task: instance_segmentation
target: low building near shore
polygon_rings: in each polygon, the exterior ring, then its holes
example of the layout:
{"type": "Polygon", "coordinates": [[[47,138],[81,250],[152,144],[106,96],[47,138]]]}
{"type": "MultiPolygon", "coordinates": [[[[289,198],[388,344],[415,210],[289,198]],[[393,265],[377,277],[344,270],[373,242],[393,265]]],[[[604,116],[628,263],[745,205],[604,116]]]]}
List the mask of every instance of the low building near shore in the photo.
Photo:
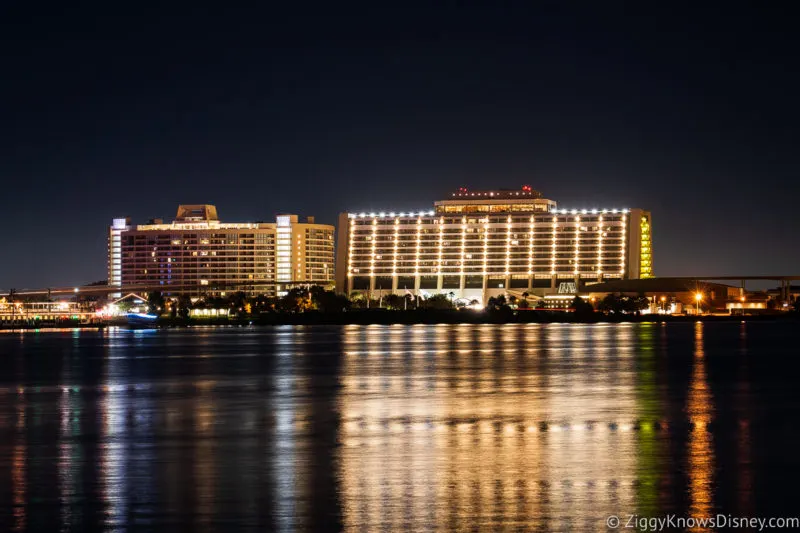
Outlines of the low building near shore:
{"type": "Polygon", "coordinates": [[[40,321],[55,322],[70,320],[78,320],[83,321],[93,319],[95,314],[94,310],[74,301],[10,301],[4,298],[0,302],[0,322],[36,322],[40,321]]]}
{"type": "Polygon", "coordinates": [[[143,297],[134,293],[130,293],[126,295],[108,302],[105,306],[97,310],[96,313],[100,318],[112,318],[124,316],[130,313],[147,313],[149,309],[148,301],[143,297]]]}
{"type": "Polygon", "coordinates": [[[699,309],[701,313],[710,312],[751,312],[768,309],[768,298],[760,294],[749,294],[742,288],[720,283],[671,278],[650,278],[646,279],[613,280],[601,283],[587,283],[585,291],[591,301],[598,302],[610,294],[619,294],[632,297],[643,296],[651,301],[649,312],[663,314],[695,314],[699,309]]]}
{"type": "Polygon", "coordinates": [[[194,308],[189,311],[189,316],[195,318],[213,318],[228,317],[230,313],[230,309],[222,308],[194,308]]]}
{"type": "MultiPolygon", "coordinates": [[[[786,292],[786,296],[790,302],[796,302],[800,297],[800,285],[789,285],[786,292]]],[[[781,290],[780,286],[775,288],[767,290],[764,294],[772,300],[779,301],[782,299],[781,290]]],[[[789,302],[781,302],[781,304],[786,303],[788,307],[789,302]]]]}

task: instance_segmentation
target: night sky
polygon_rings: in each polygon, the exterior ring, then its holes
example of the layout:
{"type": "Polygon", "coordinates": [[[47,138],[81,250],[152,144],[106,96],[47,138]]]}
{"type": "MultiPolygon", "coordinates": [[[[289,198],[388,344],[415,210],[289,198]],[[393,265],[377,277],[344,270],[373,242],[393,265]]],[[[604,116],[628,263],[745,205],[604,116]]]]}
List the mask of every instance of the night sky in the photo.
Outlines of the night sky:
{"type": "Polygon", "coordinates": [[[0,165],[3,231],[0,235],[0,288],[66,286],[106,279],[106,228],[114,216],[130,216],[139,224],[154,216],[172,220],[178,203],[214,203],[224,221],[272,220],[277,212],[293,212],[333,224],[338,211],[422,210],[457,188],[516,188],[527,183],[566,208],[641,207],[652,211],[656,275],[800,274],[800,253],[797,246],[799,84],[797,22],[783,3],[717,4],[703,10],[692,4],[625,2],[533,4],[446,2],[434,7],[402,2],[353,5],[294,2],[252,10],[189,7],[148,9],[137,3],[72,4],[7,1],[0,3],[0,165]]]}

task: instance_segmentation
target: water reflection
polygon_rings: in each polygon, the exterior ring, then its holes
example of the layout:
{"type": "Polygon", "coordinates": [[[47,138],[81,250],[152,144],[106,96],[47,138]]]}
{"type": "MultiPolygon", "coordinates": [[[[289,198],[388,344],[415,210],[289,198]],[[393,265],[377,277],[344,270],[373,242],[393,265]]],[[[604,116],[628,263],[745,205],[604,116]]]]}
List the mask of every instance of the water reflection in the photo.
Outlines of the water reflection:
{"type": "Polygon", "coordinates": [[[104,437],[101,449],[101,458],[100,469],[102,481],[102,500],[107,511],[104,527],[117,528],[123,526],[127,517],[128,497],[128,455],[125,437],[128,402],[128,386],[120,377],[126,373],[125,344],[109,338],[107,351],[109,356],[105,364],[104,387],[104,397],[99,403],[101,426],[104,437]]]}
{"type": "Polygon", "coordinates": [[[748,348],[747,323],[743,320],[739,327],[739,348],[738,352],[741,362],[738,373],[741,394],[737,395],[737,423],[738,429],[737,440],[738,486],[737,508],[743,516],[751,516],[754,512],[752,498],[753,494],[752,447],[751,421],[753,417],[753,407],[750,402],[752,393],[749,379],[748,348]]]}
{"type": "Polygon", "coordinates": [[[455,530],[527,523],[535,516],[544,529],[568,529],[597,523],[618,509],[634,509],[638,445],[654,435],[634,431],[639,413],[630,368],[617,362],[633,356],[634,330],[630,328],[567,326],[504,326],[478,326],[476,342],[463,343],[464,327],[415,327],[404,345],[393,329],[385,328],[392,345],[391,356],[369,357],[379,350],[375,329],[346,328],[341,409],[343,421],[342,478],[345,529],[392,530],[442,525],[455,530]],[[615,351],[610,361],[599,361],[593,354],[599,342],[606,352],[615,351]],[[441,354],[431,362],[430,353],[441,354]]]}
{"type": "MultiPolygon", "coordinates": [[[[758,515],[764,504],[753,496],[759,486],[770,496],[792,493],[771,488],[767,464],[779,464],[789,478],[797,473],[785,459],[797,435],[789,425],[776,425],[765,413],[800,408],[792,380],[766,368],[782,362],[762,345],[776,330],[762,324],[450,325],[242,328],[199,328],[145,332],[111,331],[0,336],[7,367],[0,375],[0,531],[140,531],[185,529],[195,531],[315,531],[474,530],[599,531],[610,514],[703,516],[719,512],[758,515]],[[764,450],[785,454],[781,464],[764,450]]],[[[769,507],[775,513],[788,496],[769,507]]]]}
{"type": "Polygon", "coordinates": [[[284,327],[276,341],[279,345],[278,360],[273,375],[275,392],[272,408],[275,418],[276,435],[272,452],[273,475],[275,479],[277,493],[276,510],[278,531],[287,532],[295,529],[297,491],[296,482],[296,461],[295,413],[293,397],[293,390],[295,386],[294,365],[294,356],[302,357],[304,354],[302,348],[303,335],[293,328],[284,327]],[[285,351],[290,347],[293,351],[285,351]]]}
{"type": "MultiPolygon", "coordinates": [[[[704,346],[704,324],[698,321],[695,325],[694,352],[693,364],[687,404],[687,411],[691,428],[688,446],[688,472],[689,476],[690,516],[697,517],[712,517],[713,501],[713,486],[714,454],[712,436],[709,426],[713,416],[712,394],[706,377],[706,360],[704,346]]],[[[706,528],[696,528],[697,531],[706,531],[706,528]]]]}
{"type": "Polygon", "coordinates": [[[11,479],[13,498],[13,531],[26,531],[27,515],[26,517],[27,489],[27,466],[26,447],[24,433],[26,423],[25,414],[25,407],[24,397],[18,396],[16,408],[16,419],[17,441],[13,447],[11,479]]]}

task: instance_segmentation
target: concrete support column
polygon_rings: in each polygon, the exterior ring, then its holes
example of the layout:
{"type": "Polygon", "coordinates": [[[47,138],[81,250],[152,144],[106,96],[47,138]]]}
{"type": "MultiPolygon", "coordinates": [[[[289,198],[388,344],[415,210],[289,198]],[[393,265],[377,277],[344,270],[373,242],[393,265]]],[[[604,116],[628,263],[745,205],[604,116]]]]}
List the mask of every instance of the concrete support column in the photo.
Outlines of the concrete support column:
{"type": "Polygon", "coordinates": [[[551,278],[551,292],[555,292],[556,290],[557,275],[552,275],[551,278]]]}
{"type": "Polygon", "coordinates": [[[533,283],[534,275],[532,275],[532,274],[528,276],[528,282],[527,289],[528,287],[528,292],[532,291],[533,287],[533,283]]]}
{"type": "Polygon", "coordinates": [[[459,275],[459,288],[462,292],[462,295],[465,288],[465,275],[461,275],[460,277],[459,275]]]}
{"type": "Polygon", "coordinates": [[[437,291],[440,292],[442,291],[443,287],[443,276],[440,272],[437,276],[437,291]]]}
{"type": "Polygon", "coordinates": [[[397,292],[398,284],[398,278],[395,274],[393,277],[392,275],[392,287],[391,285],[392,292],[393,294],[396,290],[397,292]]]}
{"type": "Polygon", "coordinates": [[[415,294],[419,294],[421,278],[418,274],[414,279],[414,290],[415,294]]]}

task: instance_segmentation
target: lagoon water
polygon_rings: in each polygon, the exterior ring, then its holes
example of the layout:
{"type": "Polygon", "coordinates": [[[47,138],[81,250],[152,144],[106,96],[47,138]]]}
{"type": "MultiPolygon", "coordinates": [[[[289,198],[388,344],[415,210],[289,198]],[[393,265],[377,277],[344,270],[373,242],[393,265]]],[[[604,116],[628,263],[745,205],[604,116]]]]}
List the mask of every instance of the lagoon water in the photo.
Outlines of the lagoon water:
{"type": "Polygon", "coordinates": [[[0,333],[0,531],[8,531],[540,531],[607,531],[606,518],[685,516],[800,517],[797,499],[800,387],[798,383],[800,330],[787,322],[730,322],[725,323],[438,325],[272,327],[0,333]]]}

